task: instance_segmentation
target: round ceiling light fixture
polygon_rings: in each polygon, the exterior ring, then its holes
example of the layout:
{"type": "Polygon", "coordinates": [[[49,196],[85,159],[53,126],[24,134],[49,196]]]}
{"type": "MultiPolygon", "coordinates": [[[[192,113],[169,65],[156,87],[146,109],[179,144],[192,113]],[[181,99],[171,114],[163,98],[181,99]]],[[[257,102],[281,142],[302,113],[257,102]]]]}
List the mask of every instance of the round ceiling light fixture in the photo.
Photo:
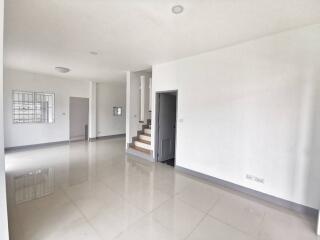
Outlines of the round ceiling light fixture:
{"type": "Polygon", "coordinates": [[[184,7],[181,5],[174,5],[171,10],[173,14],[180,14],[184,11],[184,7]]]}
{"type": "Polygon", "coordinates": [[[62,73],[66,73],[70,72],[70,69],[65,67],[55,67],[55,70],[58,72],[62,73]]]}

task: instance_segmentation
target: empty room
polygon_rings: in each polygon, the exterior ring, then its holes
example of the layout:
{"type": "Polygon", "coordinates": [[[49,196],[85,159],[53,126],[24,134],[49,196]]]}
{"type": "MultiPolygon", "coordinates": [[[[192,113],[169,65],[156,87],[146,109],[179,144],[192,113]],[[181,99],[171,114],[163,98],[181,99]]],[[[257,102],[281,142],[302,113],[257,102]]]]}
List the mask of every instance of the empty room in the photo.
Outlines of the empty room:
{"type": "Polygon", "coordinates": [[[0,0],[1,16],[0,33],[0,65],[0,236],[0,240],[193,240],[320,240],[320,0],[241,1],[233,0],[72,0],[0,0]]]}

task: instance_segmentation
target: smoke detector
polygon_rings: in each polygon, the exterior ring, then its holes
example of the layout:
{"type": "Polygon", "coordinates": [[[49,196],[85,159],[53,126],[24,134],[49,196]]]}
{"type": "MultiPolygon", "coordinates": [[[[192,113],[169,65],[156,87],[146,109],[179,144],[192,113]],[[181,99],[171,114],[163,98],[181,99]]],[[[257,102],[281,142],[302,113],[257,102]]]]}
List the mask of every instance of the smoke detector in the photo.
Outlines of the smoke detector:
{"type": "Polygon", "coordinates": [[[174,5],[171,10],[173,14],[180,14],[184,11],[184,7],[181,5],[174,5]]]}
{"type": "Polygon", "coordinates": [[[55,67],[55,70],[58,72],[62,73],[66,73],[70,72],[70,69],[65,67],[55,67]]]}

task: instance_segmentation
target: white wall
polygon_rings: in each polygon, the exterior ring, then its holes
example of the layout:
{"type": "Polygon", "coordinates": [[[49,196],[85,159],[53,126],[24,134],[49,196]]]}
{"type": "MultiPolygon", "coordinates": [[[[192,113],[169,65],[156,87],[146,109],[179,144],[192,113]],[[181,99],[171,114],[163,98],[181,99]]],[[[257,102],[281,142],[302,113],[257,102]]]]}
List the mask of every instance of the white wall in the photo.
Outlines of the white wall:
{"type": "MultiPolygon", "coordinates": [[[[153,99],[156,91],[174,90],[178,89],[177,149],[176,164],[180,166],[288,200],[314,208],[319,208],[320,200],[320,157],[320,59],[320,26],[313,26],[251,41],[238,45],[168,63],[153,66],[153,99]],[[264,184],[253,182],[246,179],[247,173],[264,179],[264,184]]],[[[155,100],[152,107],[155,109],[155,100]]],[[[155,111],[153,111],[153,124],[155,111]]]]}
{"type": "Polygon", "coordinates": [[[90,81],[89,86],[89,122],[88,131],[89,139],[95,139],[97,136],[97,94],[97,83],[92,81],[90,81]]]}
{"type": "MultiPolygon", "coordinates": [[[[8,226],[7,209],[6,194],[5,171],[4,148],[4,144],[3,121],[3,58],[1,57],[0,60],[0,240],[9,240],[8,226]]],[[[2,0],[0,2],[0,57],[3,56],[3,31],[4,5],[4,1],[2,0]]]]}
{"type": "Polygon", "coordinates": [[[69,97],[89,97],[89,83],[87,82],[70,80],[39,74],[10,69],[4,69],[4,109],[5,143],[5,147],[11,147],[28,145],[69,140],[69,97]],[[45,92],[51,92],[55,93],[55,122],[52,124],[13,124],[12,119],[12,90],[25,90],[45,92]]]}
{"type": "Polygon", "coordinates": [[[111,83],[98,83],[97,86],[97,136],[108,136],[112,135],[125,134],[126,122],[126,87],[125,83],[109,82],[111,83]],[[113,116],[113,107],[117,107],[122,107],[123,111],[122,116],[113,116]]]}

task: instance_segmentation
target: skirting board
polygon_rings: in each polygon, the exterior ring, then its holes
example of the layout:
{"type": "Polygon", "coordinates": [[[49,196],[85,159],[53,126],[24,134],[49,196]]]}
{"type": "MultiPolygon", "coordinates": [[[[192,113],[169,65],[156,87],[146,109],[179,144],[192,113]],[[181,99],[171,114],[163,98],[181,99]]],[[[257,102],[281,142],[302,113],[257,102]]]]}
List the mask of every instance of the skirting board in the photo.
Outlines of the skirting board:
{"type": "Polygon", "coordinates": [[[7,152],[19,150],[33,149],[34,148],[45,147],[59,145],[63,145],[68,143],[71,141],[59,141],[57,142],[53,142],[37,144],[27,145],[22,146],[10,147],[5,148],[5,152],[7,152]]]}
{"type": "Polygon", "coordinates": [[[95,139],[108,139],[117,138],[124,137],[127,135],[123,134],[117,134],[115,135],[101,136],[99,136],[95,139]]]}
{"type": "Polygon", "coordinates": [[[125,134],[118,134],[116,135],[100,136],[93,138],[89,138],[89,140],[90,142],[98,140],[109,139],[121,137],[125,137],[125,134]]]}
{"type": "MultiPolygon", "coordinates": [[[[73,141],[73,140],[66,140],[67,141],[62,141],[45,143],[28,145],[12,147],[5,148],[5,152],[20,150],[32,149],[41,147],[45,147],[58,145],[62,145],[67,144],[73,141]]],[[[115,138],[120,137],[125,137],[125,134],[121,134],[117,135],[105,136],[94,138],[89,139],[89,141],[93,141],[107,139],[115,138]]],[[[83,140],[74,140],[75,141],[85,141],[83,140]]]]}
{"type": "Polygon", "coordinates": [[[249,195],[273,204],[287,208],[299,213],[317,218],[319,210],[312,208],[292,202],[282,199],[263,193],[244,187],[236,184],[219,179],[211,176],[207,175],[191,170],[179,166],[175,166],[175,169],[185,174],[193,176],[224,187],[249,195]]]}

